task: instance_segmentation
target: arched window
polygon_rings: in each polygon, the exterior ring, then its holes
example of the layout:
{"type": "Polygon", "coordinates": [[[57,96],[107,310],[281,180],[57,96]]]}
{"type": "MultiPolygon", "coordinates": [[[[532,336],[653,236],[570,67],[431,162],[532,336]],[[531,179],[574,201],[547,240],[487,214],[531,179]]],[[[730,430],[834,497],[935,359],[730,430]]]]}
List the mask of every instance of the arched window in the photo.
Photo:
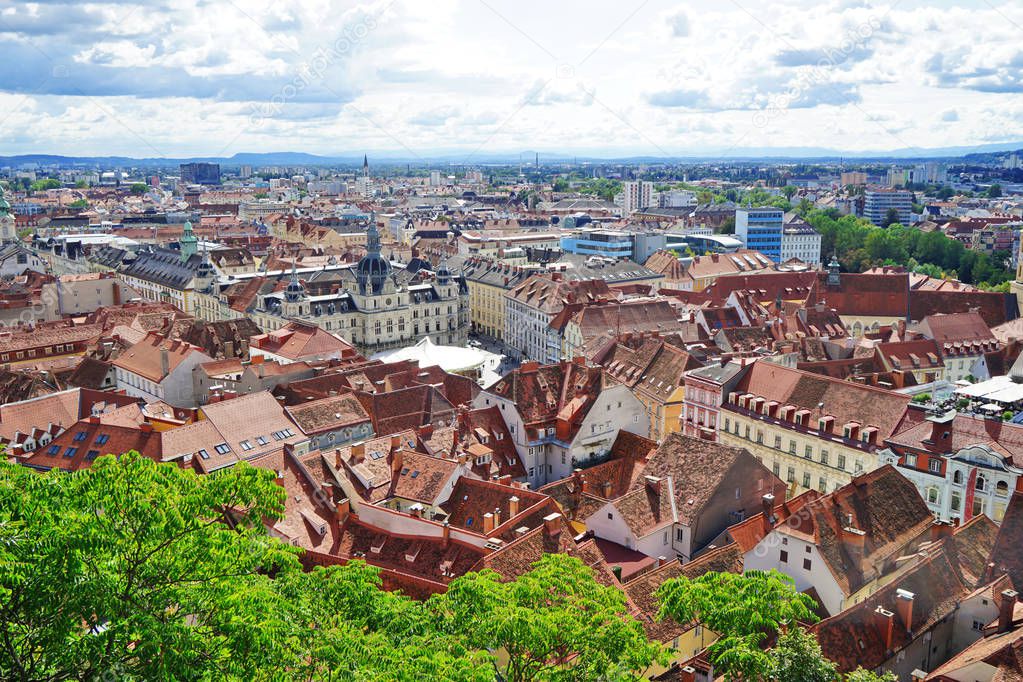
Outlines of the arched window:
{"type": "Polygon", "coordinates": [[[976,487],[975,485],[977,491],[984,491],[986,486],[986,482],[983,476],[978,476],[976,480],[976,487]]]}
{"type": "Polygon", "coordinates": [[[1009,490],[1008,482],[1003,481],[998,481],[996,484],[996,490],[997,494],[1002,495],[1007,495],[1009,490]]]}
{"type": "Polygon", "coordinates": [[[953,473],[953,483],[957,485],[962,485],[962,472],[958,470],[953,473]]]}

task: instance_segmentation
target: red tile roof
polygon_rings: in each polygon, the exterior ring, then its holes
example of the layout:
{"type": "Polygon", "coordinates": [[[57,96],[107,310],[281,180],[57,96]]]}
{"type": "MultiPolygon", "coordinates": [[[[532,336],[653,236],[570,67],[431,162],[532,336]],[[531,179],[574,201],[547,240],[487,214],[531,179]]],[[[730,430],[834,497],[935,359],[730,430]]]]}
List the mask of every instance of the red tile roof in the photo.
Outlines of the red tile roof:
{"type": "Polygon", "coordinates": [[[129,348],[118,356],[113,362],[114,366],[157,383],[161,381],[188,357],[194,353],[201,353],[200,349],[182,341],[175,340],[169,341],[156,332],[149,332],[143,339],[129,348]],[[163,348],[167,350],[167,372],[163,372],[162,357],[163,348]]]}

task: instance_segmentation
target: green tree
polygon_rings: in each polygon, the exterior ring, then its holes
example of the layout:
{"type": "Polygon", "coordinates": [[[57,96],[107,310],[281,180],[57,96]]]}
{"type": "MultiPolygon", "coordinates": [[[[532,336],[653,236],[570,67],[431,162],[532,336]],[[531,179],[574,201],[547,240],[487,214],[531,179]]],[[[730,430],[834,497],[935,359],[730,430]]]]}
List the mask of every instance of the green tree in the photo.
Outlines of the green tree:
{"type": "Polygon", "coordinates": [[[735,216],[730,216],[714,229],[714,234],[735,234],[735,216]]]}
{"type": "Polygon", "coordinates": [[[89,204],[85,199],[78,199],[68,204],[68,208],[77,209],[83,209],[88,208],[89,204]]]}
{"type": "Polygon", "coordinates": [[[719,639],[707,649],[712,663],[728,679],[756,680],[768,676],[773,668],[773,659],[762,647],[764,641],[785,626],[794,626],[799,622],[813,622],[817,619],[812,610],[815,605],[812,598],[795,590],[792,579],[774,570],[768,572],[752,570],[742,574],[710,572],[694,579],[681,577],[665,581],[657,592],[661,605],[659,617],[669,617],[680,623],[698,621],[710,630],[719,634],[719,639]]]}
{"type": "Polygon", "coordinates": [[[782,192],[787,200],[791,201],[792,196],[798,191],[798,188],[792,185],[787,185],[782,188],[782,192]]]}
{"type": "Polygon", "coordinates": [[[883,223],[883,227],[887,227],[893,224],[899,223],[900,219],[900,215],[898,210],[894,208],[891,208],[887,210],[883,223]]]}
{"type": "Polygon", "coordinates": [[[503,582],[498,574],[488,570],[458,578],[450,584],[446,594],[433,596],[427,606],[436,613],[442,630],[463,639],[470,648],[500,652],[493,662],[495,673],[508,682],[538,680],[637,679],[655,661],[666,662],[666,654],[660,646],[647,640],[642,626],[628,614],[624,593],[619,589],[595,582],[591,569],[577,559],[561,554],[548,554],[534,564],[534,569],[512,582],[503,582]]]}
{"type": "Polygon", "coordinates": [[[146,193],[149,189],[148,185],[144,183],[133,183],[130,187],[131,194],[136,195],[141,195],[146,193]]]}
{"type": "Polygon", "coordinates": [[[52,178],[44,178],[31,183],[28,187],[29,191],[34,192],[60,188],[61,184],[59,180],[52,178]]]}
{"type": "Polygon", "coordinates": [[[825,657],[816,638],[799,627],[791,627],[780,635],[775,645],[769,652],[770,662],[768,678],[774,682],[835,682],[837,675],[837,666],[825,657]]]}
{"type": "Polygon", "coordinates": [[[271,472],[240,464],[220,474],[206,476],[130,454],[98,458],[90,469],[70,474],[56,471],[41,475],[14,463],[0,462],[0,679],[28,681],[120,678],[132,680],[181,679],[231,680],[364,679],[385,675],[392,679],[482,679],[490,654],[468,650],[430,626],[430,616],[418,602],[382,591],[376,570],[359,563],[303,573],[295,549],[267,535],[263,519],[280,519],[285,495],[271,472]]]}
{"type": "Polygon", "coordinates": [[[998,198],[1002,196],[1002,187],[999,183],[995,183],[990,186],[986,192],[986,196],[989,198],[998,198]]]}

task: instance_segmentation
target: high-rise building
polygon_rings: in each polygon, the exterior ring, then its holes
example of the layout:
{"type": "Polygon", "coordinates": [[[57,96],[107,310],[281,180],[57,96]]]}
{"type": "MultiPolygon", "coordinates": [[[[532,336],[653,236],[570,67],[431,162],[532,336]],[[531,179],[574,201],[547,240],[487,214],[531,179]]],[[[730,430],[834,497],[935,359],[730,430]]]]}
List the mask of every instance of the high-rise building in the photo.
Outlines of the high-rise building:
{"type": "Polygon", "coordinates": [[[865,185],[867,182],[867,173],[860,171],[852,171],[848,172],[842,172],[840,178],[840,183],[843,187],[850,185],[865,185]]]}
{"type": "Polygon", "coordinates": [[[431,187],[438,187],[442,185],[442,177],[440,171],[431,171],[430,175],[430,179],[429,183],[431,187]]]}
{"type": "Polygon", "coordinates": [[[213,163],[198,162],[194,163],[179,164],[181,183],[186,184],[215,185],[220,184],[220,165],[213,163]]]}
{"type": "Polygon", "coordinates": [[[912,214],[913,192],[906,190],[871,188],[865,192],[864,217],[879,227],[885,226],[889,210],[893,209],[898,212],[898,222],[905,225],[909,224],[912,214]]]}
{"type": "Polygon", "coordinates": [[[760,252],[775,262],[781,262],[781,252],[782,238],[785,224],[784,213],[780,208],[769,207],[748,207],[736,209],[735,218],[735,236],[742,241],[745,247],[760,252]]]}
{"type": "Polygon", "coordinates": [[[645,181],[626,181],[623,186],[624,201],[623,206],[623,212],[626,216],[642,209],[653,205],[653,184],[645,181]]]}

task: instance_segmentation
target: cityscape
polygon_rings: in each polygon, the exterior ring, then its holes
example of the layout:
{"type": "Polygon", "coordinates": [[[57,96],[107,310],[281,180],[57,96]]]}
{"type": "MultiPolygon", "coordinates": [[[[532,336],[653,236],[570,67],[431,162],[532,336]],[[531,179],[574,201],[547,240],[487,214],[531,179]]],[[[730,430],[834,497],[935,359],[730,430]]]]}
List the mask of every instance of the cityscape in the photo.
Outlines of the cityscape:
{"type": "Polygon", "coordinates": [[[0,679],[28,682],[67,680],[654,680],[680,682],[1007,682],[1023,675],[1023,438],[1023,55],[1018,46],[1023,7],[1010,3],[833,2],[756,5],[661,2],[538,5],[477,0],[256,4],[54,0],[0,7],[0,679]]]}

